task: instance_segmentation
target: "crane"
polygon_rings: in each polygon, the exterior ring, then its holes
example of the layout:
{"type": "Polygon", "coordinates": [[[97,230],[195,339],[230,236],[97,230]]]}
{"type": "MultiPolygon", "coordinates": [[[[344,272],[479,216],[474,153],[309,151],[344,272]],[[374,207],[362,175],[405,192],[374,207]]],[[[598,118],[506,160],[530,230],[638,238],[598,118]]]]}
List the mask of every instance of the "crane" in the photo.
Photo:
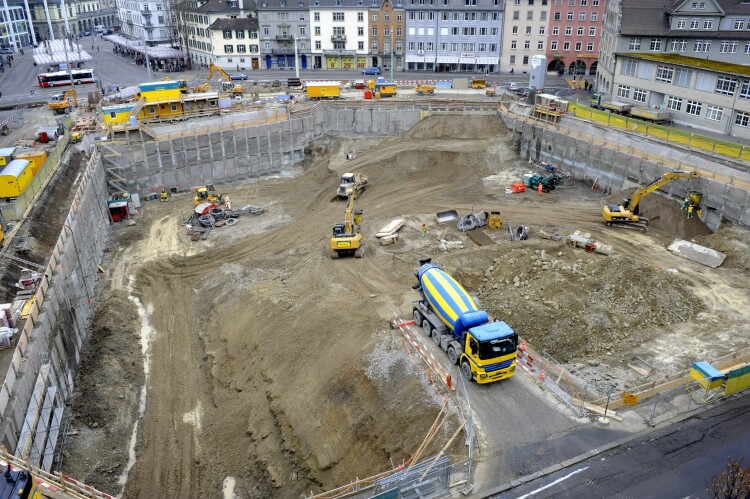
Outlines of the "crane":
{"type": "Polygon", "coordinates": [[[221,83],[221,92],[230,92],[236,95],[242,94],[243,90],[242,84],[232,84],[230,77],[224,70],[219,67],[212,61],[209,67],[208,80],[210,82],[215,72],[217,72],[226,80],[221,83]]]}
{"type": "Polygon", "coordinates": [[[65,114],[72,107],[77,107],[77,99],[75,89],[71,89],[62,94],[57,94],[53,95],[51,100],[48,104],[49,109],[53,111],[56,114],[65,114]],[[68,99],[72,97],[72,101],[68,99]]]}
{"type": "Polygon", "coordinates": [[[663,175],[649,184],[635,191],[630,199],[625,199],[621,205],[613,204],[609,204],[604,206],[602,214],[607,226],[615,226],[645,231],[648,224],[648,219],[639,215],[639,204],[641,199],[674,180],[683,179],[696,179],[701,176],[695,171],[685,171],[677,170],[673,172],[668,172],[663,175]]]}
{"type": "Polygon", "coordinates": [[[343,224],[335,224],[333,227],[333,235],[330,241],[331,258],[337,259],[341,256],[349,255],[353,254],[357,258],[362,258],[365,252],[363,237],[360,227],[362,216],[362,210],[354,210],[354,202],[359,185],[356,184],[349,194],[345,214],[345,219],[343,224]]]}

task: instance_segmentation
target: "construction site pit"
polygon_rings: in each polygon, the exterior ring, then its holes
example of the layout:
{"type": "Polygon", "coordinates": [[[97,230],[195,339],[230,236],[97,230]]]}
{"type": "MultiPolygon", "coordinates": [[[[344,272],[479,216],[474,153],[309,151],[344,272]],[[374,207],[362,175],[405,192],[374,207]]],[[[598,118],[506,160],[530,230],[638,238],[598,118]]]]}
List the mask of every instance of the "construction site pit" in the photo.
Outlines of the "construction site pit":
{"type": "MultiPolygon", "coordinates": [[[[568,179],[551,193],[508,193],[505,188],[531,168],[516,152],[515,137],[497,116],[428,116],[401,137],[327,137],[311,145],[308,160],[275,176],[217,187],[237,207],[263,206],[263,214],[242,216],[234,226],[215,228],[205,240],[192,241],[183,225],[194,206],[192,193],[172,195],[167,202],[146,201],[132,221],[115,224],[103,267],[105,275],[89,342],[70,408],[73,423],[65,446],[63,471],[108,493],[134,497],[224,497],[294,497],[321,492],[405,464],[427,440],[422,456],[438,455],[462,422],[454,400],[390,326],[394,314],[408,319],[417,293],[412,288],[419,259],[432,258],[461,283],[492,316],[505,321],[537,350],[551,356],[600,394],[612,385],[622,390],[688,368],[694,360],[710,360],[750,345],[747,316],[750,303],[750,234],[745,227],[725,223],[713,234],[696,218],[688,220],[678,201],[656,193],[644,199],[641,210],[652,220],[647,233],[606,228],[600,212],[608,197],[588,183],[568,179]],[[368,175],[369,186],[354,202],[364,213],[365,258],[331,259],[328,244],[333,224],[343,222],[345,202],[333,199],[341,173],[352,171],[368,175]],[[435,213],[454,209],[460,214],[490,209],[502,212],[503,229],[486,232],[493,243],[480,246],[450,223],[437,223],[435,213]],[[678,237],[724,252],[728,256],[721,268],[710,268],[672,254],[665,247],[678,237]],[[602,255],[539,237],[540,230],[565,235],[580,230],[613,247],[612,255],[602,255]],[[407,220],[394,244],[380,245],[373,235],[397,217],[407,220]],[[530,228],[528,241],[509,241],[506,226],[530,228]],[[447,423],[427,438],[447,399],[447,423]],[[636,357],[652,368],[646,373],[629,367],[636,357]]],[[[459,460],[467,455],[464,439],[456,439],[446,451],[459,460]]],[[[480,390],[502,390],[526,374],[519,372],[509,380],[482,386],[480,390]]],[[[436,351],[436,358],[446,367],[448,358],[436,351]]]]}

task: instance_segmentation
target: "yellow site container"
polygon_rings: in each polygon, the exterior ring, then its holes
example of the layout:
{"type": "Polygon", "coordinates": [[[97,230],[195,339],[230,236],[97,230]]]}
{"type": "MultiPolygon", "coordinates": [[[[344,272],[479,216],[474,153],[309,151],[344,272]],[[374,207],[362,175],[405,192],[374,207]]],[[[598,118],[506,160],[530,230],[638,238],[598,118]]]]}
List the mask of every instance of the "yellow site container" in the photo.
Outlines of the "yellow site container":
{"type": "Polygon", "coordinates": [[[20,196],[28,186],[33,177],[31,162],[27,160],[12,160],[0,173],[0,198],[14,198],[20,196]]]}
{"type": "Polygon", "coordinates": [[[340,82],[336,81],[328,81],[324,82],[308,82],[306,85],[306,92],[309,99],[335,99],[340,98],[340,82]]]}
{"type": "Polygon", "coordinates": [[[395,96],[397,93],[396,83],[377,83],[375,89],[376,93],[379,93],[381,97],[395,96]]]}
{"type": "Polygon", "coordinates": [[[42,167],[48,156],[47,151],[32,151],[20,153],[15,156],[16,159],[23,159],[27,160],[32,163],[32,174],[35,176],[42,167]]]}
{"type": "Polygon", "coordinates": [[[13,159],[14,154],[15,150],[15,147],[8,147],[4,148],[0,148],[0,166],[7,166],[13,159]]]}

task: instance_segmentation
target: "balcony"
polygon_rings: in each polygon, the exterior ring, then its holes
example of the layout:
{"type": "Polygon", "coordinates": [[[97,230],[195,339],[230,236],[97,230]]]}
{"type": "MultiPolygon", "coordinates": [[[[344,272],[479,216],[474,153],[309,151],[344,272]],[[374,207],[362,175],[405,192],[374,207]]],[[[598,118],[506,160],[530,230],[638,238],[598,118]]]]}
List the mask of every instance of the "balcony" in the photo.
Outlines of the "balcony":
{"type": "Polygon", "coordinates": [[[333,34],[331,37],[331,41],[335,42],[338,41],[345,42],[346,40],[346,35],[344,34],[333,34]]]}
{"type": "Polygon", "coordinates": [[[149,21],[144,23],[144,28],[148,31],[152,31],[153,29],[153,24],[149,21]]]}
{"type": "Polygon", "coordinates": [[[272,49],[271,51],[272,55],[293,55],[294,53],[293,47],[292,49],[286,48],[280,48],[278,49],[272,49]]]}
{"type": "Polygon", "coordinates": [[[355,50],[333,49],[331,50],[324,50],[322,51],[323,55],[328,56],[353,56],[357,55],[355,50]]]}
{"type": "Polygon", "coordinates": [[[126,24],[133,27],[134,23],[132,20],[128,19],[127,21],[126,19],[126,24]]]}
{"type": "Polygon", "coordinates": [[[288,34],[280,34],[275,37],[277,41],[291,41],[293,40],[293,36],[288,34]]]}
{"type": "Polygon", "coordinates": [[[141,15],[144,17],[148,17],[150,16],[152,12],[147,8],[145,8],[141,10],[141,15]]]}

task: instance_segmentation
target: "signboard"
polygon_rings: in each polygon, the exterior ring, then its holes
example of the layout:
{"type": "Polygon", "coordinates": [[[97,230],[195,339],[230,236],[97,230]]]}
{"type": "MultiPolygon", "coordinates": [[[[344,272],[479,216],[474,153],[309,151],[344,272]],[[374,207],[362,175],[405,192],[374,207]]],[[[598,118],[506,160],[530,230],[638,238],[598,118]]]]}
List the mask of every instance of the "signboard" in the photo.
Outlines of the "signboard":
{"type": "Polygon", "coordinates": [[[364,57],[357,57],[357,68],[360,69],[364,69],[366,66],[366,58],[364,57]]]}
{"type": "Polygon", "coordinates": [[[326,60],[326,67],[329,69],[340,69],[340,59],[337,57],[327,57],[326,60]]]}
{"type": "Polygon", "coordinates": [[[354,57],[352,56],[342,56],[341,61],[342,70],[343,69],[352,69],[354,66],[354,57]]]}
{"type": "Polygon", "coordinates": [[[475,53],[466,52],[462,52],[460,56],[462,58],[475,58],[475,53]]]}

